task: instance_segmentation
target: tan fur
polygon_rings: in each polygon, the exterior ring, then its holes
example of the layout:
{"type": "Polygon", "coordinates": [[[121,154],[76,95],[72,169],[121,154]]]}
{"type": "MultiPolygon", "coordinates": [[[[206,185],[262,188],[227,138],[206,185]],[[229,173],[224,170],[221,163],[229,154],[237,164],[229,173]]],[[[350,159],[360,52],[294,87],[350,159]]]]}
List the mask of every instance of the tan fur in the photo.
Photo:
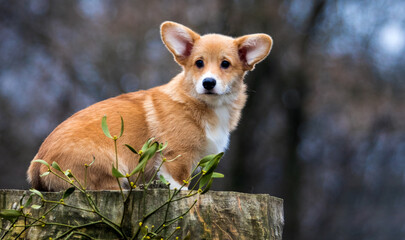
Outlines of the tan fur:
{"type": "MultiPolygon", "coordinates": [[[[235,129],[240,117],[240,113],[246,101],[246,87],[243,81],[246,71],[253,69],[255,64],[264,59],[270,51],[272,44],[271,38],[264,34],[247,35],[236,39],[217,34],[199,35],[188,28],[174,22],[164,22],[161,27],[162,39],[166,46],[173,54],[176,61],[183,67],[183,71],[167,84],[152,89],[125,94],[99,102],[73,115],[57,127],[44,141],[34,159],[42,159],[50,163],[57,161],[63,170],[70,169],[80,180],[84,179],[84,164],[91,162],[94,156],[96,160],[88,170],[88,189],[118,189],[117,181],[111,174],[111,165],[115,161],[113,142],[103,134],[101,127],[101,117],[106,115],[110,132],[117,135],[120,130],[120,116],[124,118],[125,128],[123,136],[118,141],[119,170],[127,174],[136,167],[136,156],[122,145],[128,144],[139,150],[147,139],[154,137],[161,142],[168,141],[169,145],[164,153],[168,160],[182,154],[176,161],[164,163],[164,169],[179,183],[189,175],[193,164],[207,153],[208,146],[207,129],[224,128],[229,132],[235,129]],[[223,94],[201,94],[196,91],[198,80],[207,72],[215,74],[228,91],[223,94]],[[217,114],[219,108],[230,117],[224,126],[219,126],[220,120],[217,114]],[[246,54],[251,48],[259,49],[252,58],[247,59],[246,54]],[[222,60],[230,61],[231,65],[227,70],[220,67],[222,60]],[[194,63],[200,59],[204,60],[204,68],[197,68],[194,63]]],[[[35,189],[56,191],[66,188],[66,184],[51,174],[42,178],[38,176],[48,169],[40,163],[31,163],[28,172],[28,180],[35,189]]],[[[152,162],[147,168],[150,173],[156,164],[152,162]]]]}

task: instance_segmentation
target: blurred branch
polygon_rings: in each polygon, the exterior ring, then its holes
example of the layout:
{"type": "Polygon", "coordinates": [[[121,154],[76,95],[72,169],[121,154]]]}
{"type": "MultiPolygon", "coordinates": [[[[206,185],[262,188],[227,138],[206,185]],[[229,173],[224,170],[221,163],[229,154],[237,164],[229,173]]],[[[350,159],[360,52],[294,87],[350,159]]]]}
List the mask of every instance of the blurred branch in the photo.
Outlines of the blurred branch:
{"type": "Polygon", "coordinates": [[[325,18],[325,9],[327,5],[328,2],[336,1],[334,0],[315,0],[314,4],[308,17],[304,29],[303,39],[301,43],[301,52],[304,56],[307,53],[308,45],[314,36],[316,36],[317,32],[319,28],[319,25],[321,25],[325,18]]]}

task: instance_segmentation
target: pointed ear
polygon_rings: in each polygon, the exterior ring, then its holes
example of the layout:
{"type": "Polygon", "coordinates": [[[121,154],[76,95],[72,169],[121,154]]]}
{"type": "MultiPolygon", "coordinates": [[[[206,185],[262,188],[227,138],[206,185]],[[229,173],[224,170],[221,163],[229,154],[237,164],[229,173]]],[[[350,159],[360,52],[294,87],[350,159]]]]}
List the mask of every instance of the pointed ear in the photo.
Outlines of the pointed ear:
{"type": "Polygon", "coordinates": [[[167,21],[161,24],[161,34],[162,40],[165,45],[168,49],[174,56],[176,61],[181,65],[185,65],[187,59],[190,54],[196,40],[200,38],[200,35],[194,32],[190,29],[180,24],[173,22],[167,21]]]}
{"type": "Polygon", "coordinates": [[[247,35],[235,39],[237,46],[238,46],[239,56],[245,66],[245,71],[249,70],[249,71],[253,70],[255,65],[264,59],[269,53],[272,47],[272,43],[273,43],[272,39],[269,35],[265,34],[253,34],[247,35]]]}

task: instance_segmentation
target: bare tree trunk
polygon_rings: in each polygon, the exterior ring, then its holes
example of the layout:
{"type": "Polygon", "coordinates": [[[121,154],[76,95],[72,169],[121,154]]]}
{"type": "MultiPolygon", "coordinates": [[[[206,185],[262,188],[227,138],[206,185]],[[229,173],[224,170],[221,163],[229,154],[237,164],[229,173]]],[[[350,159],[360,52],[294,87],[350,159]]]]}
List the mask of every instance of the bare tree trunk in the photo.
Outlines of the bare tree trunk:
{"type": "MultiPolygon", "coordinates": [[[[196,206],[178,222],[169,226],[164,235],[168,235],[178,226],[182,227],[175,236],[185,236],[187,232],[191,232],[191,239],[260,239],[281,240],[284,220],[283,213],[283,200],[264,194],[250,194],[231,192],[217,192],[213,191],[206,194],[173,202],[168,211],[168,219],[172,219],[187,211],[192,204],[197,200],[196,206]]],[[[107,218],[118,224],[122,219],[123,206],[120,193],[116,191],[95,191],[90,193],[101,213],[107,218]]],[[[93,212],[82,211],[68,207],[58,206],[43,220],[54,223],[63,223],[71,225],[78,225],[97,221],[101,218],[93,212]]],[[[128,236],[132,234],[139,228],[139,222],[142,217],[142,191],[135,191],[132,195],[128,210],[124,218],[124,229],[128,236]]],[[[51,237],[56,237],[69,229],[62,226],[48,225],[44,227],[31,227],[25,234],[26,239],[47,239],[51,237]]],[[[105,224],[98,224],[90,227],[76,229],[99,239],[122,239],[105,224]]],[[[151,211],[164,203],[169,193],[168,189],[153,189],[147,191],[146,204],[147,212],[151,211]]],[[[17,208],[24,191],[20,190],[0,190],[0,207],[10,209],[13,205],[17,208]]],[[[77,192],[66,199],[65,203],[88,209],[84,195],[77,192]]],[[[158,227],[165,217],[166,208],[164,207],[142,225],[158,227]]],[[[38,210],[28,209],[34,217],[42,216],[52,205],[47,205],[38,210]]],[[[43,193],[45,199],[59,201],[63,193],[50,193],[43,193]]],[[[1,227],[6,228],[10,222],[7,221],[0,222],[1,227]]],[[[15,236],[16,232],[23,228],[16,228],[12,235],[15,236]]],[[[16,225],[23,225],[23,218],[16,225]]],[[[188,191],[183,191],[181,195],[186,195],[188,191]]]]}

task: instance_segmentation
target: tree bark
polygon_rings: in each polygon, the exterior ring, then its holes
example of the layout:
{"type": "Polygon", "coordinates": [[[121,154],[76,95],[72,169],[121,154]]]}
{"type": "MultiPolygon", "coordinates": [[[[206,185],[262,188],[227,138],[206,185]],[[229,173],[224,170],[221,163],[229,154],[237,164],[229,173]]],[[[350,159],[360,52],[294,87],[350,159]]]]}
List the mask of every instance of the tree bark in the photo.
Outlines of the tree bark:
{"type": "MultiPolygon", "coordinates": [[[[196,206],[178,222],[168,227],[164,235],[168,235],[179,225],[181,229],[173,236],[185,237],[188,231],[192,234],[190,239],[260,239],[281,240],[284,222],[283,209],[283,200],[266,194],[251,194],[232,192],[223,192],[211,191],[203,195],[196,196],[171,203],[168,213],[168,219],[174,218],[186,212],[197,198],[196,206]]],[[[120,223],[124,209],[120,193],[116,191],[90,191],[89,193],[104,216],[116,223],[120,223]]],[[[60,205],[45,217],[45,221],[49,222],[76,225],[99,221],[100,217],[94,213],[83,211],[60,205]]],[[[139,222],[142,217],[142,191],[136,190],[131,196],[123,223],[125,233],[131,236],[139,227],[139,222]]],[[[59,236],[70,228],[52,225],[41,227],[32,227],[25,232],[24,239],[47,239],[59,236]]],[[[19,202],[24,193],[29,194],[26,190],[0,190],[0,209],[19,208],[19,202]]],[[[86,228],[76,229],[99,239],[121,239],[121,237],[105,224],[97,224],[86,228]]],[[[147,191],[146,202],[145,206],[148,213],[162,204],[167,200],[168,189],[152,189],[147,191]]],[[[83,194],[75,191],[70,197],[66,199],[65,203],[79,207],[89,209],[83,194]]],[[[164,218],[167,207],[164,207],[142,225],[158,227],[164,218]]],[[[32,209],[25,209],[31,212],[33,217],[41,216],[53,205],[46,205],[38,210],[32,209]]],[[[43,194],[45,199],[59,201],[63,193],[45,192],[43,194]]],[[[2,229],[8,227],[9,221],[0,220],[2,229]]],[[[11,235],[15,237],[22,228],[16,228],[11,235]]],[[[39,198],[34,199],[33,203],[39,204],[39,198]]],[[[185,195],[188,191],[182,191],[181,196],[185,195]]],[[[23,219],[16,224],[23,224],[23,219]]]]}

